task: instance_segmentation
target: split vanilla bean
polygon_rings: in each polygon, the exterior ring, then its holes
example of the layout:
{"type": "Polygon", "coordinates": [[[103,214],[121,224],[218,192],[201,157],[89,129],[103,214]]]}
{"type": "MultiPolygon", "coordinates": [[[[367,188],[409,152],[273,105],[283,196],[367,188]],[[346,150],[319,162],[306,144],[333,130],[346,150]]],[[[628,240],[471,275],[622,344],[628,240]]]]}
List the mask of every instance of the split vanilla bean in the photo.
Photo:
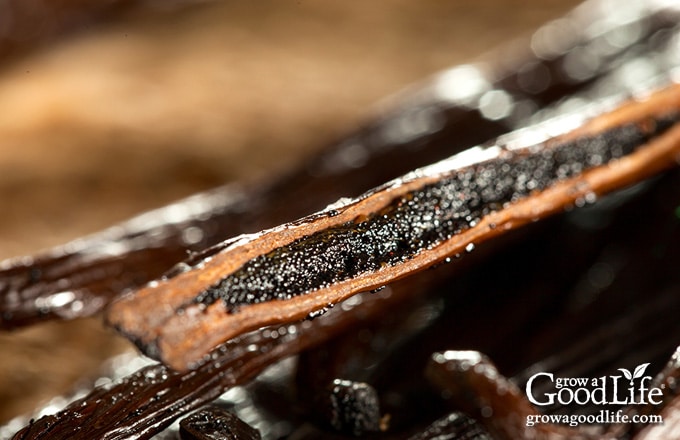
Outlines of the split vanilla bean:
{"type": "Polygon", "coordinates": [[[109,322],[138,344],[146,353],[180,369],[189,368],[211,348],[225,340],[261,326],[290,322],[318,313],[356,293],[374,289],[449,258],[502,233],[638,181],[676,164],[680,149],[680,86],[672,85],[639,99],[630,101],[590,119],[581,116],[580,127],[569,131],[563,119],[501,138],[493,145],[477,148],[412,173],[369,192],[355,200],[345,200],[315,215],[257,234],[234,239],[216,253],[173,276],[151,284],[112,305],[107,315],[109,322]]]}

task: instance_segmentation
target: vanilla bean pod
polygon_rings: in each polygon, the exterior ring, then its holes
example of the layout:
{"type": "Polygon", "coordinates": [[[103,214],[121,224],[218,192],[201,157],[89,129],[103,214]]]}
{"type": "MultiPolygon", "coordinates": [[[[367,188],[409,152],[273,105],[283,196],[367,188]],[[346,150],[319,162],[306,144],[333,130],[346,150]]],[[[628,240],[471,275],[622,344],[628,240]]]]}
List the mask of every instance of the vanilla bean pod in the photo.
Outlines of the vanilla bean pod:
{"type": "Polygon", "coordinates": [[[580,127],[570,130],[559,120],[498,139],[496,144],[474,149],[400,178],[352,200],[347,200],[301,220],[228,242],[222,250],[168,278],[162,279],[113,304],[107,315],[108,321],[140,346],[146,353],[179,369],[187,369],[217,343],[264,325],[291,322],[317,312],[356,293],[376,288],[442,261],[501,234],[618,188],[629,185],[675,165],[680,151],[680,130],[676,125],[680,109],[680,86],[673,85],[638,100],[627,101],[614,110],[589,119],[581,116],[580,127]]]}
{"type": "MultiPolygon", "coordinates": [[[[78,420],[76,414],[79,414],[77,410],[78,407],[77,404],[73,411],[69,412],[62,413],[58,415],[57,420],[59,420],[59,423],[65,425],[71,423],[72,425],[78,423],[73,420],[78,420]],[[71,419],[71,417],[75,417],[75,419],[71,419]]],[[[659,188],[665,189],[667,193],[665,199],[669,199],[668,195],[670,194],[672,196],[674,192],[672,189],[676,187],[677,180],[673,181],[674,180],[668,181],[663,180],[659,182],[659,188]]],[[[665,210],[666,214],[660,213],[653,210],[646,209],[645,212],[647,214],[644,219],[650,219],[663,217],[663,215],[667,215],[669,211],[672,215],[672,205],[671,207],[671,211],[665,210]]],[[[142,393],[143,394],[125,394],[128,396],[133,395],[133,399],[127,398],[125,399],[130,399],[128,403],[132,402],[136,402],[139,396],[143,396],[146,394],[142,393]]],[[[672,306],[669,307],[663,306],[660,310],[672,313],[676,308],[672,306]]],[[[650,196],[645,196],[645,200],[656,200],[660,196],[653,194],[648,195],[650,196]]],[[[312,322],[315,324],[321,322],[325,319],[331,318],[332,314],[328,315],[312,322]]],[[[165,395],[164,393],[164,398],[171,399],[175,396],[174,391],[165,395]]],[[[110,414],[118,414],[122,414],[128,412],[123,408],[119,406],[120,413],[115,411],[110,414]]],[[[135,376],[134,378],[130,378],[127,383],[129,387],[131,382],[133,382],[143,376],[135,376]]],[[[130,423],[130,425],[122,425],[128,427],[133,426],[136,421],[132,420],[128,420],[124,423],[130,423]]],[[[73,431],[69,431],[69,434],[64,434],[65,438],[72,438],[73,431]]],[[[641,235],[640,239],[644,239],[647,233],[642,230],[639,235],[641,235]]],[[[171,400],[168,402],[163,402],[171,406],[177,402],[171,400]]],[[[664,270],[664,264],[657,264],[659,270],[664,270]]],[[[126,393],[124,391],[126,388],[123,387],[119,389],[121,395],[126,393]]],[[[45,421],[38,421],[36,425],[37,430],[41,423],[45,424],[45,421]]],[[[640,269],[645,273],[652,273],[647,269],[640,269]]],[[[423,274],[435,273],[440,271],[429,271],[423,274]]],[[[658,227],[660,233],[665,228],[663,227],[658,227]]],[[[647,251],[640,251],[641,254],[647,255],[647,251]]],[[[128,390],[131,393],[136,390],[134,389],[127,388],[128,390]]],[[[666,267],[670,266],[670,267],[674,266],[671,264],[667,264],[666,267]]],[[[641,212],[644,208],[644,203],[640,210],[641,212]]],[[[152,393],[147,394],[149,395],[155,395],[156,392],[152,393]]],[[[620,326],[624,328],[630,328],[630,323],[628,327],[620,326]]],[[[161,427],[157,427],[153,429],[161,429],[161,427]]],[[[668,295],[666,297],[672,298],[672,296],[668,295]]],[[[337,308],[332,311],[332,312],[336,312],[337,308]]],[[[102,402],[98,405],[104,405],[102,402]]],[[[165,414],[164,416],[166,417],[169,415],[165,414]]],[[[652,318],[655,315],[651,314],[652,318]]],[[[203,388],[204,391],[208,388],[203,388]]],[[[655,266],[653,263],[651,267],[655,266]]],[[[174,386],[173,389],[178,387],[174,386]]],[[[175,409],[178,406],[174,406],[175,409]]],[[[114,418],[112,415],[110,418],[114,418]]],[[[90,423],[88,420],[86,423],[90,423]]],[[[162,371],[167,371],[166,369],[162,371]]],[[[135,432],[134,430],[130,432],[135,432]]],[[[115,436],[111,438],[116,438],[115,436]]],[[[651,243],[652,245],[655,243],[651,243]]],[[[663,279],[667,279],[667,277],[663,279]]],[[[672,248],[672,241],[671,246],[672,248]]]]}
{"type": "MultiPolygon", "coordinates": [[[[48,319],[68,319],[95,314],[120,292],[137,287],[159,276],[174,264],[185,258],[187,251],[198,251],[236,234],[266,228],[317,210],[338,197],[360,193],[411,169],[450,155],[458,149],[487,140],[526,120],[526,112],[518,111],[497,120],[486,119],[477,102],[484,93],[500,93],[519,104],[516,109],[539,108],[602,79],[609,90],[623,75],[614,74],[626,66],[623,60],[638,61],[669,43],[662,38],[651,38],[674,26],[677,8],[649,3],[640,9],[634,22],[598,19],[606,12],[599,1],[591,1],[562,20],[575,29],[585,29],[595,22],[604,27],[596,37],[576,32],[570,39],[560,42],[560,51],[536,48],[536,54],[513,58],[510,63],[500,57],[490,66],[463,66],[444,72],[420,90],[408,94],[394,109],[328,148],[296,170],[266,185],[244,187],[231,185],[181,201],[166,208],[153,211],[103,232],[52,249],[34,256],[11,259],[0,263],[0,328],[13,328],[48,319]],[[570,76],[569,63],[578,62],[577,53],[608,47],[596,66],[587,76],[570,76]],[[610,37],[630,27],[638,29],[634,38],[612,45],[610,37]],[[412,121],[424,121],[427,129],[416,129],[412,121]]],[[[547,24],[536,34],[554,42],[564,31],[547,24]]],[[[669,64],[657,67],[663,71],[672,68],[672,58],[657,56],[647,64],[669,64]]]]}

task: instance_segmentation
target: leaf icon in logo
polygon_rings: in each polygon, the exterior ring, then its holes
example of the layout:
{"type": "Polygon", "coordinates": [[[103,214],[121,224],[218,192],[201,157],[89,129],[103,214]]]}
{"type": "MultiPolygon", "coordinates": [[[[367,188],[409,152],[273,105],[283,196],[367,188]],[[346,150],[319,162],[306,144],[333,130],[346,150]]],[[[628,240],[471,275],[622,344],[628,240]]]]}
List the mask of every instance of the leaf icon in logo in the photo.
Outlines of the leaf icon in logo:
{"type": "Polygon", "coordinates": [[[630,371],[624,368],[620,368],[617,370],[621,371],[626,378],[627,379],[631,381],[632,381],[633,377],[630,371]]]}
{"type": "Polygon", "coordinates": [[[639,378],[643,376],[645,371],[650,364],[651,363],[645,363],[636,367],[632,378],[633,379],[639,378]]]}

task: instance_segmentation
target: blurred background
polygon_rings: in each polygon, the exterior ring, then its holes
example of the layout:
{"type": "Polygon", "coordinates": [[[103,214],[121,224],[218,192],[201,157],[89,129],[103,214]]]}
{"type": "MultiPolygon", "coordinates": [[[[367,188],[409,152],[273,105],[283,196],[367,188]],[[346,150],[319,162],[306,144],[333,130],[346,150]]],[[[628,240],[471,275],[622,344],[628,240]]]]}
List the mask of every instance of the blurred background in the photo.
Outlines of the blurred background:
{"type": "MultiPolygon", "coordinates": [[[[418,2],[403,0],[313,2],[308,0],[217,1],[53,0],[0,0],[0,258],[29,254],[103,228],[135,214],[228,181],[261,179],[286,169],[371,117],[382,99],[446,67],[473,60],[514,39],[526,37],[541,24],[566,12],[578,2],[574,0],[470,0],[418,2]]],[[[103,359],[130,347],[105,329],[97,319],[45,324],[0,335],[0,423],[26,412],[55,395],[70,391],[76,382],[90,379],[103,359]]]]}

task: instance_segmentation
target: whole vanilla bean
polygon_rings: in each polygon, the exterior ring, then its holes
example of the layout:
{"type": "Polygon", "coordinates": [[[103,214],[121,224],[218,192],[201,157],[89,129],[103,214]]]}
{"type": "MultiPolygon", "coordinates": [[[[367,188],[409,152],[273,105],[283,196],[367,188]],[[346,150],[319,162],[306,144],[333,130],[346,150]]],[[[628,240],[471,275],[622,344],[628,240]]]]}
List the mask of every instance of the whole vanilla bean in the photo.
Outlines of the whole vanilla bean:
{"type": "Polygon", "coordinates": [[[159,364],[146,367],[110,387],[96,388],[86,396],[75,401],[57,414],[43,417],[31,423],[12,438],[16,440],[41,439],[146,439],[163,430],[177,418],[215,399],[231,387],[248,381],[274,362],[321,343],[366,320],[376,319],[390,304],[397,303],[410,292],[404,289],[400,291],[387,290],[375,295],[366,295],[331,312],[323,319],[263,329],[233,340],[216,349],[203,364],[194,370],[183,373],[179,373],[159,364]]]}
{"type": "Polygon", "coordinates": [[[237,234],[267,228],[317,210],[341,196],[358,194],[407,171],[450,155],[459,149],[482,142],[526,121],[531,109],[541,108],[569,94],[590,88],[594,82],[603,81],[606,89],[630,87],[624,80],[628,65],[644,63],[657,65],[659,73],[672,69],[674,61],[668,30],[675,25],[678,10],[670,5],[646,4],[638,10],[634,21],[601,20],[605,11],[599,1],[591,1],[563,19],[563,23],[579,31],[599,24],[601,33],[594,35],[576,32],[568,39],[558,40],[564,31],[550,23],[535,34],[546,41],[559,42],[559,48],[536,46],[533,53],[506,60],[498,56],[489,66],[460,66],[444,72],[422,87],[401,97],[393,109],[326,149],[296,170],[265,185],[223,187],[148,213],[104,231],[30,257],[15,258],[0,263],[0,328],[12,328],[47,319],[67,319],[91,315],[99,311],[117,294],[155,279],[186,256],[187,251],[198,251],[237,234]],[[574,71],[574,65],[580,65],[578,54],[606,48],[595,67],[585,75],[574,71]],[[482,96],[505,96],[511,104],[504,115],[487,114],[482,96]],[[637,30],[633,37],[622,42],[611,38],[631,27],[637,30]],[[660,56],[655,51],[668,51],[669,55],[660,56]]]}
{"type": "Polygon", "coordinates": [[[671,85],[649,95],[623,103],[590,119],[580,115],[578,128],[570,130],[562,119],[498,139],[495,144],[476,148],[383,185],[354,200],[344,200],[312,216],[256,234],[236,238],[200,262],[192,262],[172,276],[153,283],[113,304],[106,315],[109,322],[148,353],[178,369],[187,369],[215,345],[237,335],[262,326],[294,321],[315,314],[358,292],[375,289],[458,254],[503,233],[638,181],[677,164],[680,147],[680,85],[671,85]]]}

